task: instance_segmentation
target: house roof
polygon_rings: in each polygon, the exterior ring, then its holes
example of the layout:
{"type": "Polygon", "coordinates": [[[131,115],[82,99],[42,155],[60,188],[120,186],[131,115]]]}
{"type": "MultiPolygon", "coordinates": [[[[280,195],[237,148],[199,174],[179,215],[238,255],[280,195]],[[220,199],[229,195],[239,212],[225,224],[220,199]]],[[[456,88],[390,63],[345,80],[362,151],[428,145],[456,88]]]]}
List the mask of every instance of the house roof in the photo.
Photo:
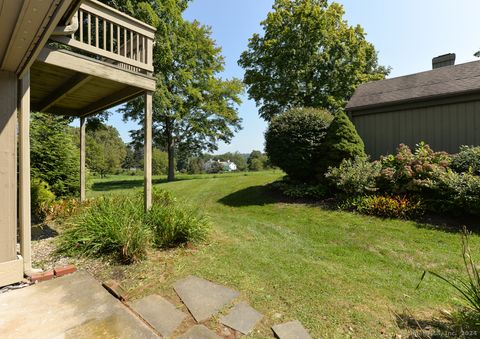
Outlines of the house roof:
{"type": "Polygon", "coordinates": [[[347,110],[352,111],[370,108],[417,101],[422,101],[445,96],[452,96],[480,91],[480,61],[475,61],[453,66],[448,66],[428,71],[400,77],[372,82],[366,83],[359,86],[347,105],[347,110]]]}

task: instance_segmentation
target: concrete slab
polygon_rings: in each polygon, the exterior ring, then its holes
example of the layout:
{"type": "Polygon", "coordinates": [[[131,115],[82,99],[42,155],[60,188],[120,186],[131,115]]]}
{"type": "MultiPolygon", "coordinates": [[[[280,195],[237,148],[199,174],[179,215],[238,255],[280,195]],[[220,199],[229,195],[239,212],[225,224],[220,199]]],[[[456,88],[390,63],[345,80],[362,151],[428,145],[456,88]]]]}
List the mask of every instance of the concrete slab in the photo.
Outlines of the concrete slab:
{"type": "Polygon", "coordinates": [[[228,288],[194,276],[190,276],[174,284],[174,288],[176,292],[185,304],[197,322],[201,322],[207,320],[219,311],[239,295],[238,292],[228,288]]]}
{"type": "Polygon", "coordinates": [[[220,337],[206,327],[202,325],[195,325],[188,331],[184,334],[178,337],[178,339],[221,339],[221,337],[220,337]]]}
{"type": "Polygon", "coordinates": [[[0,295],[0,332],[2,338],[133,338],[158,338],[154,331],[138,318],[124,305],[112,296],[92,277],[88,273],[78,272],[67,276],[25,288],[0,295]]]}
{"type": "Polygon", "coordinates": [[[245,335],[251,332],[258,322],[262,319],[263,315],[254,309],[249,305],[244,302],[238,304],[225,316],[220,319],[221,323],[235,330],[240,332],[245,335]]]}
{"type": "Polygon", "coordinates": [[[272,329],[276,335],[280,339],[313,339],[310,335],[300,322],[297,320],[289,322],[282,324],[273,326],[272,329]]]}
{"type": "Polygon", "coordinates": [[[151,295],[142,299],[129,303],[130,307],[162,335],[162,336],[167,337],[171,336],[173,333],[186,317],[186,315],[165,299],[158,295],[151,295]]]}

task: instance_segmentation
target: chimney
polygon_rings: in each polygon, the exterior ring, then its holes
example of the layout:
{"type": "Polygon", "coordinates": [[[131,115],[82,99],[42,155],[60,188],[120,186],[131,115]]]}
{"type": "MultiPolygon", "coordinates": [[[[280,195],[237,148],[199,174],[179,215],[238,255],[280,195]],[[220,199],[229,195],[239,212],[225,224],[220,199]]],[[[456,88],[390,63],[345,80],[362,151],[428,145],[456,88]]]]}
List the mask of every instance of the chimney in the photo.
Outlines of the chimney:
{"type": "Polygon", "coordinates": [[[432,59],[432,63],[433,69],[441,68],[442,67],[451,66],[455,65],[456,54],[452,53],[451,53],[439,56],[432,59]]]}

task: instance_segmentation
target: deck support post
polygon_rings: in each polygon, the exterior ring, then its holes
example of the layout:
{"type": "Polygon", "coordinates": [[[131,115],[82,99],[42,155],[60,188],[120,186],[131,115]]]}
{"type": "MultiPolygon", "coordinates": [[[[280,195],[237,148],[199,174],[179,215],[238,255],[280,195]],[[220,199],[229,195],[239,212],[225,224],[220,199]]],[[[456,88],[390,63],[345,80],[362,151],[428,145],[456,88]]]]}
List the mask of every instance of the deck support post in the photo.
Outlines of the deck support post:
{"type": "Polygon", "coordinates": [[[86,120],[83,116],[80,119],[80,200],[81,202],[85,201],[86,197],[86,120]]]}
{"type": "Polygon", "coordinates": [[[151,209],[152,203],[152,108],[152,92],[146,92],[144,96],[145,109],[144,122],[144,207],[146,212],[151,209]]]}
{"type": "Polygon", "coordinates": [[[20,251],[23,258],[24,274],[29,276],[32,272],[31,253],[31,197],[30,154],[30,72],[29,70],[24,73],[23,77],[19,82],[18,126],[19,175],[19,217],[20,251]]]}

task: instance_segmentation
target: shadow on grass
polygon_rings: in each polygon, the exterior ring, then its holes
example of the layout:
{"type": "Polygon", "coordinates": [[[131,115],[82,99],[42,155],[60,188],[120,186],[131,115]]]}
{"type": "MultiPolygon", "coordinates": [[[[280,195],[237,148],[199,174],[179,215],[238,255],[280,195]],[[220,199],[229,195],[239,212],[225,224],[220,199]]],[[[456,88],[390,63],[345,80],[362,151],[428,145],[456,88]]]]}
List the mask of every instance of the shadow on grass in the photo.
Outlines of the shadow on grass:
{"type": "MultiPolygon", "coordinates": [[[[143,187],[144,183],[143,179],[133,180],[119,180],[115,181],[95,182],[92,186],[92,191],[104,191],[125,190],[143,187]]],[[[167,179],[153,179],[152,181],[153,185],[164,183],[167,183],[167,179]]],[[[188,180],[186,179],[176,179],[176,181],[188,180]]]]}
{"type": "Polygon", "coordinates": [[[449,322],[445,319],[437,319],[433,318],[429,319],[422,319],[415,317],[408,313],[404,313],[400,314],[395,314],[395,321],[399,329],[404,330],[408,333],[407,338],[443,338],[452,337],[456,331],[449,322]]]}
{"type": "Polygon", "coordinates": [[[435,230],[439,230],[450,233],[457,233],[462,231],[464,226],[469,231],[476,234],[480,234],[480,219],[478,216],[468,215],[462,215],[452,216],[435,214],[431,213],[428,213],[423,216],[419,218],[413,220],[418,228],[430,229],[435,230]]]}

